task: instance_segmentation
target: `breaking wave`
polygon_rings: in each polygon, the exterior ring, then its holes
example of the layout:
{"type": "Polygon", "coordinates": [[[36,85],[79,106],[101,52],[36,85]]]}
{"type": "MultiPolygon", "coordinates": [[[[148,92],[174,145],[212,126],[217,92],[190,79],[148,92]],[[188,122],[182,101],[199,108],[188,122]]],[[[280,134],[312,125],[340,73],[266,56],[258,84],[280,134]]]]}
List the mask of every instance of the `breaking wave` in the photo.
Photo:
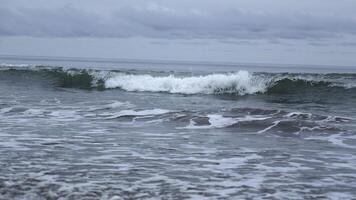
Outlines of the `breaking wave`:
{"type": "Polygon", "coordinates": [[[112,71],[85,69],[67,69],[60,67],[57,68],[41,66],[33,67],[0,66],[0,77],[5,78],[10,78],[14,76],[19,76],[23,77],[36,76],[52,80],[53,84],[58,87],[86,89],[97,89],[101,90],[110,89],[118,89],[135,92],[160,92],[186,94],[232,94],[236,95],[257,94],[282,94],[316,90],[321,91],[327,91],[331,89],[342,91],[356,88],[356,74],[299,74],[277,73],[251,73],[247,71],[239,71],[232,73],[223,73],[202,75],[194,76],[190,75],[162,74],[151,73],[145,72],[144,74],[121,71],[112,71]]]}
{"type": "Polygon", "coordinates": [[[246,71],[240,71],[236,73],[226,74],[214,74],[202,76],[182,77],[177,77],[173,75],[159,77],[155,77],[151,75],[133,75],[121,74],[110,78],[105,81],[105,88],[120,88],[127,91],[138,91],[161,92],[189,94],[238,94],[242,95],[247,94],[252,94],[265,91],[267,85],[266,80],[253,75],[246,71]]]}

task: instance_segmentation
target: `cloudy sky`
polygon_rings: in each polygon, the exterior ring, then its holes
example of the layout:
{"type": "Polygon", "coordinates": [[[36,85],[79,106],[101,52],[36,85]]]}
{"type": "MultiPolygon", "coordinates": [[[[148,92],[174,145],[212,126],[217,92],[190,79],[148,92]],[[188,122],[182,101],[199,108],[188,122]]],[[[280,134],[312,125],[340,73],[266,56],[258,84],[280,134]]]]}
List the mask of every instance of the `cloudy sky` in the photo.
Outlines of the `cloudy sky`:
{"type": "Polygon", "coordinates": [[[75,0],[0,0],[0,55],[62,56],[79,57],[170,60],[253,63],[301,64],[328,65],[347,65],[356,66],[356,0],[196,0],[75,0]]]}

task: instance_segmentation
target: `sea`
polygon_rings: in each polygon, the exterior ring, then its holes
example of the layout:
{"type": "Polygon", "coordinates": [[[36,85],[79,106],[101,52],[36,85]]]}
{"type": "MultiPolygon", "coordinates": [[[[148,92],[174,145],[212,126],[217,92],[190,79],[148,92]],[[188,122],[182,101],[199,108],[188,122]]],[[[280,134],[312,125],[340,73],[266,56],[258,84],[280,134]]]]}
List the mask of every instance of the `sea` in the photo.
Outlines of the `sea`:
{"type": "Polygon", "coordinates": [[[356,199],[356,67],[224,63],[110,59],[1,56],[0,64],[0,200],[85,199],[119,200],[124,199],[340,199],[356,199]]]}

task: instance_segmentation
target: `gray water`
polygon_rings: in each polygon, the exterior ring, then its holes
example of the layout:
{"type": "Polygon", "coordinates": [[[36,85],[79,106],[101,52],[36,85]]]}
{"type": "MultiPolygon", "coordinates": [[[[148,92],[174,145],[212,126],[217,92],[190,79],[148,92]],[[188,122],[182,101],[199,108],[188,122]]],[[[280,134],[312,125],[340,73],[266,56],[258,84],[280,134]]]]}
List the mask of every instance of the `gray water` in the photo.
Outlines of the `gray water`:
{"type": "MultiPolygon", "coordinates": [[[[275,71],[271,74],[256,74],[249,72],[252,77],[288,76],[293,81],[283,88],[284,81],[257,91],[249,89],[250,85],[240,88],[238,84],[246,84],[241,81],[233,82],[233,88],[214,76],[208,79],[203,77],[219,73],[214,71],[204,70],[203,66],[180,67],[178,72],[162,67],[158,70],[141,67],[127,73],[128,63],[123,71],[119,63],[113,63],[110,70],[122,70],[111,72],[110,78],[115,78],[115,87],[101,87],[84,88],[86,81],[74,82],[72,77],[66,75],[64,79],[56,79],[32,66],[21,72],[23,66],[2,64],[0,77],[0,199],[352,199],[356,194],[356,110],[355,75],[338,74],[320,75],[326,73],[296,74],[278,74],[276,69],[262,68],[266,72],[275,71]],[[153,91],[151,86],[160,81],[159,77],[171,77],[158,85],[163,88],[153,91]],[[213,81],[197,92],[190,89],[205,81],[213,81]],[[120,85],[123,77],[131,87],[120,85]],[[140,78],[144,78],[141,85],[132,84],[140,78]],[[196,82],[186,77],[197,77],[202,79],[196,82]],[[188,88],[180,88],[187,82],[188,88]],[[297,80],[309,81],[318,79],[311,83],[297,80]],[[325,85],[325,80],[332,83],[325,85]],[[178,85],[165,86],[174,83],[178,85]]],[[[230,76],[221,71],[225,78],[235,79],[241,76],[230,76]]],[[[241,69],[230,68],[226,71],[236,73],[241,69]]],[[[45,69],[51,69],[64,63],[58,63],[45,69]]],[[[74,74],[62,69],[67,74],[74,74]]]]}

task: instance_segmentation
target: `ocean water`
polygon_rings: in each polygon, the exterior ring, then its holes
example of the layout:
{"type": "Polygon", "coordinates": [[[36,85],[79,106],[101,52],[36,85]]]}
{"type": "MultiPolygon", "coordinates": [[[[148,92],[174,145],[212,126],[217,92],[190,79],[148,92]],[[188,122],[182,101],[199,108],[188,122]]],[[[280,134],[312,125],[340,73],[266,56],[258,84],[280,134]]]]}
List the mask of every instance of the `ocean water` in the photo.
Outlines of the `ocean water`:
{"type": "Polygon", "coordinates": [[[57,59],[2,59],[0,69],[0,199],[201,199],[353,199],[356,195],[356,74],[352,69],[307,67],[275,67],[248,65],[180,63],[137,61],[108,61],[57,59]]]}

